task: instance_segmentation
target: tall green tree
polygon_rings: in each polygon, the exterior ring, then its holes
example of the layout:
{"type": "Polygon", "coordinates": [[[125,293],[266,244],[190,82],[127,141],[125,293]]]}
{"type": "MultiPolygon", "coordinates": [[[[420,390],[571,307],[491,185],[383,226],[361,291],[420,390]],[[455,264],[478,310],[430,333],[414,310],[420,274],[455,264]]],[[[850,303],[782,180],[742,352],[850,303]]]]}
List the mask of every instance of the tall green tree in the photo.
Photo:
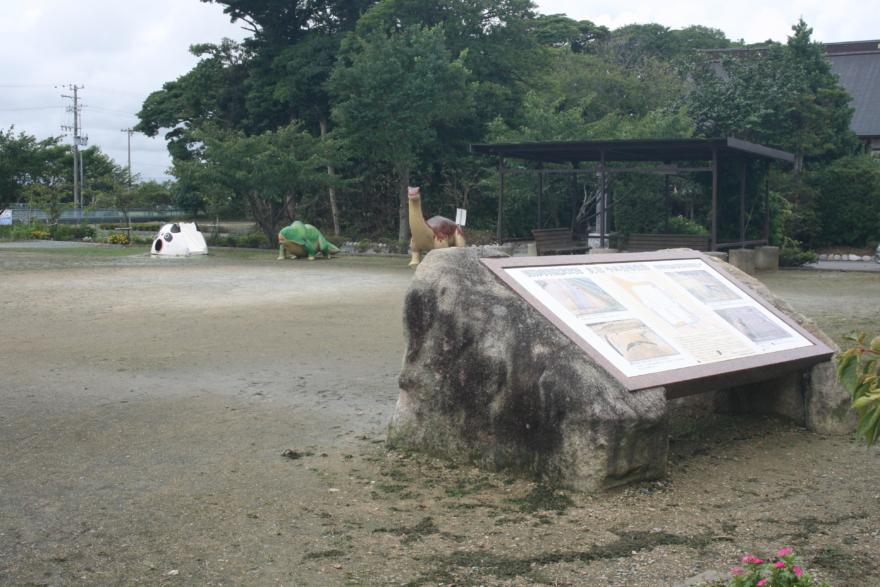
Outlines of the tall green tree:
{"type": "Polygon", "coordinates": [[[795,169],[799,174],[805,160],[818,160],[839,157],[852,152],[857,144],[856,135],[848,128],[854,111],[848,104],[850,99],[831,70],[821,45],[811,40],[812,30],[801,20],[791,28],[795,31],[786,45],[776,44],[742,53],[722,56],[719,62],[721,74],[716,70],[708,56],[694,61],[689,73],[693,81],[692,90],[687,97],[689,108],[704,136],[731,136],[793,152],[797,158],[795,169]]]}
{"type": "Polygon", "coordinates": [[[151,137],[156,136],[163,129],[169,129],[164,137],[168,144],[168,151],[174,159],[187,159],[192,157],[191,150],[196,143],[191,133],[209,124],[225,129],[246,130],[248,114],[246,105],[248,88],[245,83],[250,75],[249,61],[252,53],[243,46],[228,39],[224,39],[219,45],[205,44],[194,45],[189,49],[192,54],[201,57],[200,61],[191,71],[174,81],[163,84],[162,89],[149,95],[138,115],[140,121],[133,129],[151,137]]]}
{"type": "Polygon", "coordinates": [[[240,132],[208,126],[192,134],[202,145],[197,158],[175,161],[171,174],[188,185],[207,185],[212,191],[232,193],[244,206],[247,213],[261,229],[270,247],[276,245],[277,229],[284,218],[296,219],[297,199],[325,188],[330,179],[324,170],[332,158],[333,141],[317,138],[302,130],[300,124],[292,124],[277,131],[248,136],[240,132]]]}
{"type": "Polygon", "coordinates": [[[28,186],[39,182],[40,177],[51,163],[61,157],[66,147],[60,145],[61,137],[52,137],[39,141],[33,136],[21,132],[16,134],[11,126],[8,131],[0,130],[0,213],[11,204],[18,201],[23,197],[24,191],[28,186]]]}
{"type": "Polygon", "coordinates": [[[27,199],[31,206],[44,212],[48,218],[48,225],[55,225],[66,210],[72,208],[75,203],[71,201],[72,184],[65,181],[62,176],[48,172],[41,175],[38,182],[31,183],[25,191],[27,199]]]}
{"type": "Polygon", "coordinates": [[[554,14],[552,15],[536,15],[528,27],[529,34],[540,44],[555,48],[567,47],[574,53],[593,52],[600,43],[609,37],[610,32],[607,27],[596,25],[588,20],[577,21],[562,14],[554,14]]]}
{"type": "Polygon", "coordinates": [[[466,114],[470,101],[466,70],[461,57],[453,60],[445,45],[442,28],[429,29],[414,25],[388,36],[382,30],[370,34],[345,61],[339,62],[327,86],[338,100],[333,112],[334,119],[345,128],[345,133],[362,156],[373,157],[393,165],[399,180],[399,240],[408,240],[409,231],[407,188],[411,169],[416,163],[420,152],[437,140],[437,127],[466,114]]]}

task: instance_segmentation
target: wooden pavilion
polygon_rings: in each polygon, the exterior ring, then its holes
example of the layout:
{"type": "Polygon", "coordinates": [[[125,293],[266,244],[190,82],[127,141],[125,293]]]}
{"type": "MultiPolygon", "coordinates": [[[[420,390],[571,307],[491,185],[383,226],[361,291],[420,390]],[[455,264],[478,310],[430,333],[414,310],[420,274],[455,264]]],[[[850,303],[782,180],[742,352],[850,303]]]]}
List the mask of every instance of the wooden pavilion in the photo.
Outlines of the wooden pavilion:
{"type": "MultiPolygon", "coordinates": [[[[764,197],[764,222],[763,239],[746,240],[746,216],[745,205],[748,162],[756,160],[794,162],[793,154],[730,137],[712,139],[652,139],[471,144],[470,152],[498,157],[499,181],[497,237],[500,244],[504,237],[504,177],[509,174],[539,174],[538,215],[540,229],[543,174],[575,174],[594,173],[599,175],[598,219],[597,228],[602,249],[607,238],[606,211],[615,204],[607,202],[606,177],[608,173],[659,173],[666,176],[665,191],[665,212],[667,224],[670,212],[669,191],[669,176],[684,172],[704,172],[712,174],[712,201],[710,247],[713,252],[721,248],[769,243],[769,185],[765,184],[764,197]],[[740,239],[717,239],[717,213],[719,160],[731,158],[740,160],[740,239]],[[509,169],[504,166],[505,158],[519,159],[537,163],[537,167],[525,169],[509,169]],[[643,167],[628,165],[610,167],[609,163],[650,164],[643,167]],[[544,164],[566,165],[566,168],[543,168],[544,164]],[[592,166],[580,167],[582,163],[592,163],[592,166]]],[[[577,203],[572,193],[572,211],[577,203]]]]}

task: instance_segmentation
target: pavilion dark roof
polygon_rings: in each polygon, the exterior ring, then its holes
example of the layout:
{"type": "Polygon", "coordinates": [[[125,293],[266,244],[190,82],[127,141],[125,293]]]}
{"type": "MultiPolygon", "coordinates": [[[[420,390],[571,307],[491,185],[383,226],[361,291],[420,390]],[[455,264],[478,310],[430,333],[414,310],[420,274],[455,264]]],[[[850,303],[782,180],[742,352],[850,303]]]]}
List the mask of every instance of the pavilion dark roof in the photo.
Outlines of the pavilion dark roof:
{"type": "Polygon", "coordinates": [[[472,144],[469,149],[474,153],[507,157],[546,163],[567,164],[574,162],[599,162],[604,151],[605,162],[654,162],[667,163],[689,161],[711,161],[713,148],[717,150],[719,158],[744,155],[755,158],[793,162],[795,157],[790,153],[730,137],[713,139],[642,139],[620,140],[530,142],[510,143],[472,144]]]}

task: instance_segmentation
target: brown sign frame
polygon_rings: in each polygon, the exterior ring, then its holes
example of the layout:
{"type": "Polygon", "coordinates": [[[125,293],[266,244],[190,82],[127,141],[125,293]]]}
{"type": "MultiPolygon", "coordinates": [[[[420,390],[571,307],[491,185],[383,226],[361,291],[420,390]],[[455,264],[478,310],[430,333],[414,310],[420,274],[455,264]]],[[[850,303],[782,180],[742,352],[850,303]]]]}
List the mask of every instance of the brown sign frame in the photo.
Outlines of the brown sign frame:
{"type": "Polygon", "coordinates": [[[794,372],[802,372],[819,363],[829,360],[834,353],[831,349],[720,266],[711,262],[707,256],[697,251],[671,251],[667,252],[528,257],[481,258],[482,262],[502,281],[531,305],[589,355],[594,361],[620,381],[630,392],[655,387],[664,387],[670,399],[772,379],[794,372]],[[511,269],[573,265],[612,264],[653,261],[683,260],[700,259],[772,314],[810,342],[811,346],[765,353],[753,356],[635,376],[627,376],[609,361],[601,352],[586,341],[558,316],[505,271],[511,269]]]}

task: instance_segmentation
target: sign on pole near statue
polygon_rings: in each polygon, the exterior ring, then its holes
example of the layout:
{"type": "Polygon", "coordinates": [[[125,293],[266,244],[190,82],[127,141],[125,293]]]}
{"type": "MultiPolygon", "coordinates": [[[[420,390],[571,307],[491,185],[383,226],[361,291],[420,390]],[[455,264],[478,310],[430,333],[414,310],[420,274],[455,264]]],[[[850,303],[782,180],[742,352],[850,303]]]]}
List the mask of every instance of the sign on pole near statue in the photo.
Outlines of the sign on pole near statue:
{"type": "Polygon", "coordinates": [[[668,397],[677,397],[711,389],[753,382],[828,360],[833,351],[729,274],[698,252],[666,252],[629,255],[600,255],[576,257],[484,259],[486,265],[631,390],[660,386],[667,387],[668,397]]]}

